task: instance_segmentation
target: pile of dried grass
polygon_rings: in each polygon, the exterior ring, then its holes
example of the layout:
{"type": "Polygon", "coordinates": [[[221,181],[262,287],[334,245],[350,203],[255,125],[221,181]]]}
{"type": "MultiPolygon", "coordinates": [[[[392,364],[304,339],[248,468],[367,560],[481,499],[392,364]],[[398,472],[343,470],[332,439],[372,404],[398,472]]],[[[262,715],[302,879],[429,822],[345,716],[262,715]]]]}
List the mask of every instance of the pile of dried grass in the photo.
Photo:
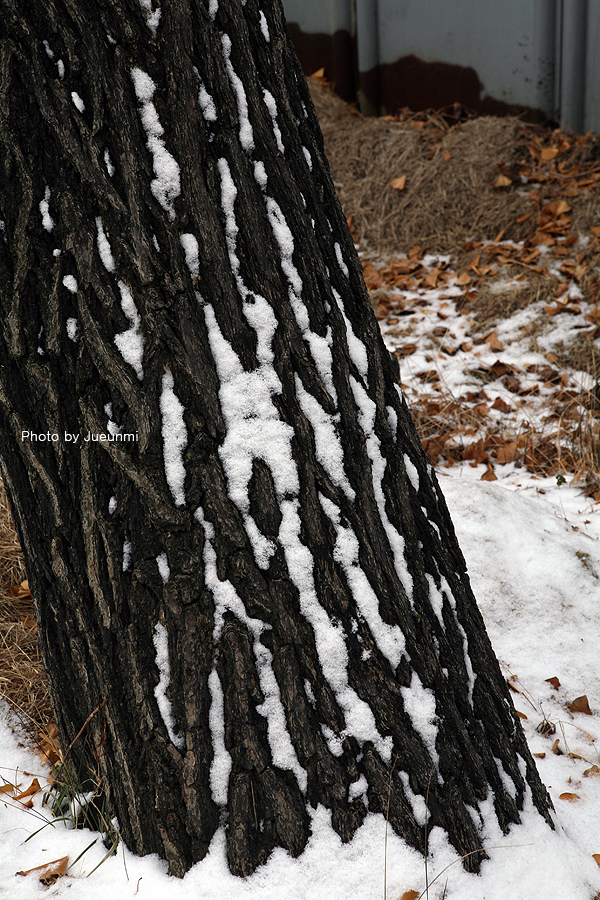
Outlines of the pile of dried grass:
{"type": "MultiPolygon", "coordinates": [[[[429,111],[417,114],[404,111],[396,117],[365,118],[335,95],[323,79],[309,78],[309,84],[325,140],[326,151],[340,200],[360,243],[382,255],[404,252],[417,243],[424,251],[460,254],[463,243],[469,240],[492,240],[501,231],[505,240],[522,240],[536,232],[531,197],[525,194],[519,175],[521,166],[528,166],[529,182],[537,185],[538,199],[551,199],[571,184],[573,177],[600,172],[600,135],[573,136],[527,124],[516,118],[480,117],[450,125],[441,114],[429,111]],[[405,187],[400,191],[390,186],[389,181],[405,176],[405,187]],[[504,187],[497,186],[499,173],[508,180],[504,187]],[[552,154],[560,147],[556,160],[552,154]]],[[[568,194],[573,211],[573,224],[581,233],[598,224],[598,201],[595,193],[577,189],[568,194]]]]}

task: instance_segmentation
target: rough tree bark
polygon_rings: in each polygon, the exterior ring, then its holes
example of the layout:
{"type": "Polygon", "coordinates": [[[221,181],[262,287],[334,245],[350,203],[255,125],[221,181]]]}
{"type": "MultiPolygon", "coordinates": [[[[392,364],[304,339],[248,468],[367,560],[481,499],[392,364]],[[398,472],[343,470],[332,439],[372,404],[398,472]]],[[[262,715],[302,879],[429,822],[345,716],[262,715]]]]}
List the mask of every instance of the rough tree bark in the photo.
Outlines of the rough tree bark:
{"type": "MultiPolygon", "coordinates": [[[[503,831],[518,822],[526,792],[551,826],[551,802],[541,784],[477,608],[443,496],[423,452],[369,305],[359,264],[330,176],[310,95],[288,39],[279,0],[163,0],[159,13],[153,0],[0,0],[0,457],[39,618],[39,633],[62,745],[66,748],[88,722],[70,753],[103,783],[127,846],[139,853],[158,852],[178,876],[206,854],[216,829],[225,824],[231,872],[248,875],[279,845],[298,856],[309,838],[309,806],[325,805],[342,840],[350,839],[368,812],[389,812],[390,825],[413,846],[425,850],[423,800],[428,791],[429,826],[441,826],[460,855],[479,849],[484,821],[479,804],[489,796],[503,831]]],[[[473,852],[464,865],[476,871],[484,854],[473,852]]]]}

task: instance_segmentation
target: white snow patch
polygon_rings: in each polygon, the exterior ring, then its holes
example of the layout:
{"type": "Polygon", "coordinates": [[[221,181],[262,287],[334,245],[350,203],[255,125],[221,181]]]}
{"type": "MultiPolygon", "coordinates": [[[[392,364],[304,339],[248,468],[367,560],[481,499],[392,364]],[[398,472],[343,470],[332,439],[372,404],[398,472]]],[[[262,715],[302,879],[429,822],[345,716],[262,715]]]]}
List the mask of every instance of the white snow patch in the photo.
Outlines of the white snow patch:
{"type": "Polygon", "coordinates": [[[104,160],[107,171],[110,177],[114,176],[115,169],[110,156],[109,150],[106,148],[104,152],[104,160]]]}
{"type": "Polygon", "coordinates": [[[435,723],[436,715],[436,707],[435,696],[432,690],[424,687],[417,673],[413,670],[410,687],[400,687],[406,711],[410,718],[415,729],[421,737],[437,769],[439,769],[439,760],[436,748],[438,729],[435,723]]]}
{"type": "Polygon", "coordinates": [[[57,66],[59,77],[62,81],[64,78],[65,72],[65,68],[64,63],[62,59],[57,60],[57,66]]]}
{"type": "Polygon", "coordinates": [[[160,713],[171,741],[179,750],[185,749],[185,738],[174,731],[175,724],[170,700],[167,695],[167,691],[170,681],[170,668],[167,629],[160,622],[155,625],[153,641],[156,652],[155,662],[159,672],[159,684],[154,688],[154,693],[160,713]]]}
{"type": "Polygon", "coordinates": [[[54,53],[50,47],[48,42],[47,40],[43,40],[43,45],[49,58],[52,59],[54,58],[54,53]]]}
{"type": "Polygon", "coordinates": [[[72,293],[77,293],[78,289],[78,284],[76,278],[72,275],[68,275],[63,277],[62,282],[65,287],[72,293]]]}
{"type": "Polygon", "coordinates": [[[372,463],[372,476],[375,498],[377,502],[381,520],[384,526],[394,557],[396,571],[403,586],[409,598],[413,596],[413,579],[408,569],[404,555],[405,541],[389,520],[385,507],[385,499],[382,485],[386,464],[380,450],[380,441],[374,430],[376,410],[376,406],[360,383],[351,375],[350,381],[355,400],[358,407],[358,415],[359,423],[365,436],[367,452],[372,463]]]}
{"type": "Polygon", "coordinates": [[[218,0],[209,0],[209,10],[208,8],[209,16],[213,22],[215,18],[218,10],[218,0]]]}
{"type": "Polygon", "coordinates": [[[130,291],[123,281],[119,281],[118,285],[121,293],[121,305],[124,313],[130,322],[131,327],[126,331],[115,335],[114,341],[124,360],[133,367],[139,380],[143,380],[143,369],[142,365],[144,342],[144,338],[140,331],[141,320],[130,291]]]}
{"type": "Polygon", "coordinates": [[[183,462],[183,453],[187,445],[188,439],[187,430],[183,416],[184,408],[174,392],[174,380],[171,372],[167,371],[162,378],[162,389],[159,403],[162,421],[163,452],[166,478],[169,488],[177,506],[182,506],[185,502],[184,483],[186,474],[183,462]]]}
{"type": "Polygon", "coordinates": [[[270,43],[270,35],[266,18],[263,11],[261,9],[259,14],[260,18],[260,25],[262,33],[266,41],[270,43]]]}
{"type": "Polygon", "coordinates": [[[261,190],[265,191],[268,179],[263,161],[254,161],[254,176],[261,189],[261,190]]]}
{"type": "Polygon", "coordinates": [[[39,202],[39,209],[42,215],[42,224],[45,230],[49,232],[53,230],[55,224],[49,213],[50,188],[46,185],[45,190],[44,199],[39,202]]]}
{"type": "Polygon", "coordinates": [[[333,623],[319,602],[315,589],[313,575],[313,558],[311,552],[300,539],[301,526],[298,511],[298,499],[281,501],[280,508],[283,516],[278,537],[284,549],[290,578],[299,591],[299,602],[302,615],[310,622],[314,633],[317,652],[323,674],[329,683],[344,714],[346,725],[345,732],[361,741],[371,740],[380,754],[387,761],[391,760],[392,742],[391,736],[384,738],[378,732],[372,711],[366,703],[362,701],[348,683],[348,657],[343,627],[333,623]]]}
{"type": "Polygon", "coordinates": [[[97,244],[101,260],[105,268],[110,272],[115,271],[115,262],[109,242],[104,231],[103,225],[101,217],[96,217],[97,237],[97,244]]]}
{"type": "Polygon", "coordinates": [[[302,146],[302,151],[309,169],[311,172],[313,167],[311,155],[309,151],[306,147],[302,146]]]}
{"type": "Polygon", "coordinates": [[[104,405],[104,410],[108,418],[107,425],[107,429],[108,433],[114,436],[122,433],[123,429],[123,426],[119,426],[114,422],[112,418],[113,414],[113,410],[112,403],[108,403],[104,405]]]}
{"type": "Polygon", "coordinates": [[[144,10],[146,14],[146,24],[151,31],[155,38],[161,15],[161,8],[158,6],[156,10],[152,11],[152,5],[151,0],[139,0],[140,5],[144,10]]]}
{"type": "Polygon", "coordinates": [[[230,58],[232,46],[231,41],[228,35],[222,34],[222,47],[225,64],[229,79],[235,95],[238,110],[240,143],[243,149],[248,152],[254,149],[253,130],[248,115],[248,106],[243,83],[234,70],[230,58]]]}
{"type": "Polygon", "coordinates": [[[278,125],[277,118],[277,107],[276,102],[272,94],[267,90],[263,88],[263,99],[272,119],[273,132],[275,136],[278,149],[283,155],[284,151],[284,146],[282,140],[281,132],[278,125]]]}
{"type": "Polygon", "coordinates": [[[260,688],[265,698],[264,702],[256,707],[257,711],[267,719],[267,732],[273,763],[280,768],[291,770],[295,774],[301,790],[305,793],[307,786],[307,772],[300,764],[287,727],[285,712],[282,702],[279,687],[272,666],[273,655],[257,640],[254,645],[254,649],[259,675],[260,688]]]}
{"type": "Polygon", "coordinates": [[[115,496],[113,496],[109,499],[108,510],[109,514],[113,514],[117,508],[117,500],[115,496]]]}
{"type": "Polygon", "coordinates": [[[164,584],[168,582],[170,574],[170,569],[166,552],[163,552],[156,557],[156,561],[160,576],[164,584]]]}
{"type": "Polygon", "coordinates": [[[366,348],[362,341],[355,335],[350,321],[347,317],[343,306],[342,299],[338,292],[332,287],[332,292],[338,307],[343,317],[346,327],[346,333],[350,358],[367,384],[368,368],[368,357],[366,348]]]}
{"type": "Polygon", "coordinates": [[[207,123],[216,122],[217,120],[217,113],[215,104],[213,98],[207,91],[203,83],[201,83],[199,90],[198,99],[204,118],[207,123]]]}
{"type": "Polygon", "coordinates": [[[209,720],[213,749],[213,758],[211,762],[209,781],[214,802],[219,806],[223,807],[227,805],[229,777],[232,765],[232,759],[225,746],[224,697],[221,682],[215,669],[209,674],[208,683],[211,699],[209,714],[209,720]]]}
{"type": "Polygon", "coordinates": [[[71,97],[74,104],[80,113],[83,113],[85,110],[85,105],[82,99],[78,93],[74,91],[71,92],[71,97]]]}
{"type": "Polygon", "coordinates": [[[122,570],[125,572],[129,570],[131,566],[132,562],[132,543],[126,540],[123,544],[122,551],[123,559],[122,566],[122,570]]]}
{"type": "Polygon", "coordinates": [[[398,421],[396,412],[394,408],[388,405],[386,408],[388,418],[388,422],[393,435],[395,441],[397,438],[397,429],[398,421]]]}
{"type": "Polygon", "coordinates": [[[257,334],[257,356],[259,365],[254,371],[246,372],[230,344],[223,337],[211,305],[206,303],[203,309],[211,348],[216,364],[220,382],[219,397],[223,414],[227,427],[227,434],[218,451],[227,477],[229,494],[242,514],[258,565],[266,569],[276,546],[261,535],[249,513],[248,485],[252,474],[252,463],[255,458],[263,459],[270,468],[278,498],[297,491],[299,486],[297,470],[291,453],[292,428],[281,420],[271,398],[283,389],[273,366],[272,340],[277,326],[275,315],[265,299],[255,294],[253,302],[245,302],[243,308],[246,318],[257,334]]]}
{"type": "Polygon", "coordinates": [[[198,242],[195,236],[190,233],[185,233],[180,235],[180,242],[184,250],[187,266],[193,278],[199,276],[199,253],[198,242]]]}
{"type": "Polygon", "coordinates": [[[157,113],[152,100],[156,87],[149,75],[138,68],[134,67],[131,71],[135,92],[141,107],[141,120],[147,135],[147,145],[153,157],[153,167],[156,177],[151,184],[151,189],[158,202],[167,212],[172,221],[175,217],[173,202],[180,193],[180,169],[174,158],[167,149],[162,138],[164,131],[159,121],[157,113]]]}
{"type": "Polygon", "coordinates": [[[334,245],[334,247],[339,266],[347,278],[349,278],[349,271],[343,258],[340,244],[337,241],[334,245]]]}
{"type": "Polygon", "coordinates": [[[303,412],[311,424],[314,433],[316,454],[317,459],[334,485],[341,487],[345,494],[352,502],[355,498],[355,492],[349,482],[344,470],[343,448],[338,434],[335,429],[334,418],[326,412],[315,397],[305,389],[299,376],[295,373],[296,394],[303,412]]]}
{"type": "Polygon", "coordinates": [[[66,321],[66,329],[68,338],[73,342],[77,342],[79,337],[78,332],[78,324],[77,319],[73,317],[69,317],[66,321]]]}
{"type": "Polygon", "coordinates": [[[407,474],[412,485],[415,491],[418,492],[419,488],[419,477],[417,469],[408,455],[409,454],[404,453],[404,461],[407,474]]]}
{"type": "Polygon", "coordinates": [[[359,543],[354,531],[349,524],[346,528],[340,524],[341,518],[340,509],[330,500],[319,494],[320,503],[334,526],[336,533],[336,543],[334,549],[334,560],[342,566],[356,605],[366,622],[379,650],[388,660],[394,671],[400,662],[405,646],[404,634],[399,626],[392,626],[381,619],[378,599],[359,563],[359,543]]]}

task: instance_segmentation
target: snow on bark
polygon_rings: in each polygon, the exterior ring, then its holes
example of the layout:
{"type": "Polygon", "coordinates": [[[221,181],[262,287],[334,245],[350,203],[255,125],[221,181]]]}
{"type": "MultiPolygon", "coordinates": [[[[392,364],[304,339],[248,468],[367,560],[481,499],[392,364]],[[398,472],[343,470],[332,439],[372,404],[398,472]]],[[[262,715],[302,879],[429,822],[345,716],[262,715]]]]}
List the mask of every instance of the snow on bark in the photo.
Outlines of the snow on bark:
{"type": "Polygon", "coordinates": [[[62,282],[69,292],[76,294],[78,290],[78,285],[77,281],[75,277],[71,275],[63,276],[62,282]]]}
{"type": "MultiPolygon", "coordinates": [[[[248,628],[254,637],[253,648],[260,686],[264,701],[255,708],[267,721],[267,732],[272,758],[275,765],[293,771],[301,788],[305,791],[307,784],[307,774],[305,769],[300,765],[288,731],[279,688],[272,666],[273,655],[260,641],[260,637],[267,626],[262,620],[250,618],[247,614],[243,603],[234,587],[228,579],[221,580],[218,576],[216,555],[211,542],[215,534],[213,525],[205,519],[203,511],[199,506],[195,513],[195,517],[202,525],[205,536],[204,552],[205,578],[206,584],[212,594],[215,606],[213,638],[216,646],[222,630],[225,612],[229,611],[248,628]]],[[[218,753],[217,741],[213,733],[213,745],[216,757],[218,753]]]]}
{"type": "Polygon", "coordinates": [[[260,26],[263,36],[267,42],[270,42],[270,34],[268,26],[264,13],[261,9],[259,15],[260,22],[260,26]]]}
{"type": "Polygon", "coordinates": [[[223,807],[227,805],[229,778],[232,765],[232,759],[225,745],[224,698],[220,679],[215,669],[209,674],[208,683],[211,699],[209,714],[209,724],[213,749],[213,758],[211,762],[209,781],[214,802],[219,806],[223,807]]]}
{"type": "Polygon", "coordinates": [[[170,700],[167,695],[168,688],[170,681],[170,669],[167,628],[159,622],[155,625],[153,640],[156,653],[155,661],[159,674],[159,682],[154,689],[154,693],[160,713],[168,733],[170,739],[174,746],[181,750],[185,749],[185,740],[183,736],[175,732],[175,724],[170,700]]]}
{"type": "Polygon", "coordinates": [[[172,373],[168,371],[162,376],[162,388],[159,404],[162,422],[163,454],[166,478],[169,488],[177,506],[184,505],[185,501],[184,487],[186,474],[183,459],[183,453],[187,445],[188,439],[187,430],[183,416],[184,408],[174,392],[174,381],[172,373]]]}
{"type": "Polygon", "coordinates": [[[359,541],[350,525],[341,526],[341,510],[331,501],[319,493],[320,503],[335,528],[336,542],[333,555],[335,560],[342,566],[357,607],[366,622],[378,648],[388,660],[393,670],[397,668],[405,648],[405,639],[401,628],[384,622],[379,611],[379,601],[364,572],[359,563],[359,541]]]}
{"type": "MultiPolygon", "coordinates": [[[[437,753],[436,744],[438,729],[436,723],[436,702],[434,692],[430,689],[424,687],[417,673],[413,670],[411,678],[411,683],[409,687],[400,687],[405,709],[411,719],[414,728],[422,739],[438,772],[439,772],[439,758],[437,753]]],[[[438,773],[436,777],[441,778],[438,773]]]]}
{"type": "Polygon", "coordinates": [[[85,111],[85,105],[82,99],[78,93],[72,90],[71,96],[73,103],[81,114],[85,111]]]}
{"type": "Polygon", "coordinates": [[[151,31],[154,37],[156,37],[156,33],[161,16],[161,8],[157,7],[153,12],[152,8],[152,4],[151,0],[139,0],[140,5],[146,14],[146,25],[151,31]]]}
{"type": "Polygon", "coordinates": [[[198,242],[195,236],[189,232],[184,234],[180,235],[180,243],[184,250],[186,261],[186,263],[191,275],[195,278],[199,275],[199,251],[198,242]]]}
{"type": "Polygon", "coordinates": [[[165,585],[168,582],[170,574],[170,568],[168,562],[167,554],[163,552],[156,557],[157,566],[162,580],[165,585]]]}
{"type": "Polygon", "coordinates": [[[39,202],[39,209],[42,216],[42,224],[45,230],[49,232],[53,230],[55,224],[49,213],[50,188],[46,185],[45,190],[44,199],[39,202]]]}
{"type": "Polygon", "coordinates": [[[263,88],[263,100],[270,114],[272,121],[273,132],[275,136],[278,149],[281,153],[285,153],[280,129],[279,128],[277,120],[277,109],[276,102],[272,94],[267,90],[263,88]]]}
{"type": "Polygon", "coordinates": [[[350,501],[354,501],[355,493],[344,471],[343,449],[335,425],[339,420],[339,414],[333,417],[325,411],[313,395],[306,391],[299,376],[295,374],[296,394],[303,412],[311,424],[314,434],[315,441],[316,457],[333,484],[340,486],[350,501]]]}
{"type": "Polygon", "coordinates": [[[332,287],[332,292],[338,307],[343,317],[346,328],[346,336],[350,358],[367,385],[368,383],[368,357],[366,348],[362,341],[356,336],[349,320],[346,315],[343,305],[341,295],[332,287]]]}
{"type": "Polygon", "coordinates": [[[213,98],[208,92],[201,78],[197,68],[194,65],[193,70],[199,85],[198,101],[204,118],[208,125],[217,121],[217,113],[215,104],[213,98]]]}
{"type": "Polygon", "coordinates": [[[267,568],[271,557],[275,551],[275,545],[261,534],[249,512],[250,506],[248,487],[252,474],[252,463],[255,458],[261,458],[270,468],[278,497],[297,492],[299,485],[297,469],[292,456],[291,445],[293,429],[281,420],[271,397],[283,389],[273,366],[273,355],[271,344],[278,322],[266,299],[252,294],[252,302],[244,303],[244,314],[256,332],[258,340],[257,347],[258,368],[251,372],[245,371],[234,350],[221,333],[212,306],[205,304],[203,308],[212,353],[215,360],[220,383],[219,396],[222,411],[227,427],[227,434],[218,451],[228,480],[228,494],[241,512],[257,563],[262,568],[267,568]]]}
{"type": "Polygon", "coordinates": [[[280,251],[281,267],[288,281],[289,288],[288,295],[296,321],[303,334],[303,339],[308,343],[312,357],[322,382],[335,402],[337,398],[333,382],[331,345],[333,340],[331,330],[328,326],[326,338],[311,331],[308,311],[301,299],[303,285],[302,280],[293,262],[294,242],[292,233],[278,204],[273,198],[265,195],[265,201],[268,219],[280,251]]]}
{"type": "Polygon", "coordinates": [[[78,326],[77,319],[73,317],[69,317],[66,321],[66,329],[68,338],[74,342],[78,342],[78,326]]]}
{"type": "Polygon", "coordinates": [[[313,570],[314,562],[310,549],[300,540],[301,524],[299,513],[299,500],[283,500],[280,506],[282,518],[278,537],[283,547],[289,574],[299,593],[299,601],[301,613],[311,625],[314,633],[317,652],[322,672],[336,696],[337,703],[344,715],[346,726],[343,734],[355,736],[359,742],[371,741],[385,761],[390,762],[393,742],[391,736],[383,738],[378,732],[372,710],[356,693],[350,686],[348,680],[348,655],[343,627],[333,622],[320,604],[314,583],[313,570]]]}
{"type": "Polygon", "coordinates": [[[239,126],[239,136],[241,145],[244,150],[248,152],[254,149],[254,143],[253,130],[248,115],[248,107],[247,100],[243,84],[241,80],[234,70],[230,57],[232,46],[230,38],[227,34],[222,34],[222,43],[223,55],[228,76],[235,95],[238,112],[239,126]]]}
{"type": "Polygon", "coordinates": [[[118,284],[121,295],[121,305],[124,313],[132,326],[124,332],[115,335],[114,341],[124,360],[133,367],[139,380],[143,380],[143,368],[142,364],[144,344],[144,338],[140,331],[141,319],[130,291],[125,283],[119,280],[118,284]]]}
{"type": "Polygon", "coordinates": [[[110,156],[109,150],[106,148],[104,152],[104,160],[105,164],[109,177],[111,177],[114,175],[115,169],[110,156]]]}
{"type": "Polygon", "coordinates": [[[380,441],[375,432],[376,405],[359,382],[354,377],[350,376],[350,382],[358,410],[359,423],[365,436],[367,452],[371,462],[374,493],[382,523],[385,529],[394,558],[396,571],[409,598],[413,598],[413,578],[409,571],[404,554],[405,541],[389,520],[386,510],[385,497],[383,491],[383,478],[386,466],[386,462],[380,451],[380,441]]]}
{"type": "Polygon", "coordinates": [[[156,86],[150,76],[135,66],[131,71],[136,96],[140,105],[140,112],[142,123],[147,135],[147,145],[153,157],[153,167],[156,177],[151,184],[151,189],[158,202],[167,212],[172,221],[175,217],[173,202],[180,193],[180,169],[174,158],[167,149],[162,138],[164,131],[159,121],[157,112],[152,101],[156,86]]]}
{"type": "Polygon", "coordinates": [[[97,237],[97,245],[101,260],[105,268],[110,272],[115,272],[115,262],[109,242],[104,231],[103,225],[101,217],[96,217],[97,237]]]}

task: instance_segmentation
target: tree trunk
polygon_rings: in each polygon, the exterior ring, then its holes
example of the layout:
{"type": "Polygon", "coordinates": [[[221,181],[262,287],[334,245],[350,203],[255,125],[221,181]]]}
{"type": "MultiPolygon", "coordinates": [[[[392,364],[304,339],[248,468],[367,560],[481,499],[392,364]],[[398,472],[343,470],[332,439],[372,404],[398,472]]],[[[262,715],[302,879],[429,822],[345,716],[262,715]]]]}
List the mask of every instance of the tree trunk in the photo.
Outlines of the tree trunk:
{"type": "Polygon", "coordinates": [[[368,811],[388,813],[391,826],[413,846],[425,850],[425,797],[429,827],[442,827],[470,871],[479,867],[484,800],[491,797],[502,830],[518,822],[526,792],[551,826],[551,803],[538,775],[476,605],[443,496],[414,429],[369,303],[358,259],[333,187],[309,91],[287,37],[279,0],[162,0],[160,14],[153,0],[0,0],[0,304],[0,457],[36,605],[41,643],[62,746],[103,785],[127,846],[139,854],[158,852],[178,876],[204,856],[220,823],[226,828],[230,871],[247,876],[278,846],[300,855],[309,837],[308,805],[324,804],[342,841],[350,840],[368,811]]]}

